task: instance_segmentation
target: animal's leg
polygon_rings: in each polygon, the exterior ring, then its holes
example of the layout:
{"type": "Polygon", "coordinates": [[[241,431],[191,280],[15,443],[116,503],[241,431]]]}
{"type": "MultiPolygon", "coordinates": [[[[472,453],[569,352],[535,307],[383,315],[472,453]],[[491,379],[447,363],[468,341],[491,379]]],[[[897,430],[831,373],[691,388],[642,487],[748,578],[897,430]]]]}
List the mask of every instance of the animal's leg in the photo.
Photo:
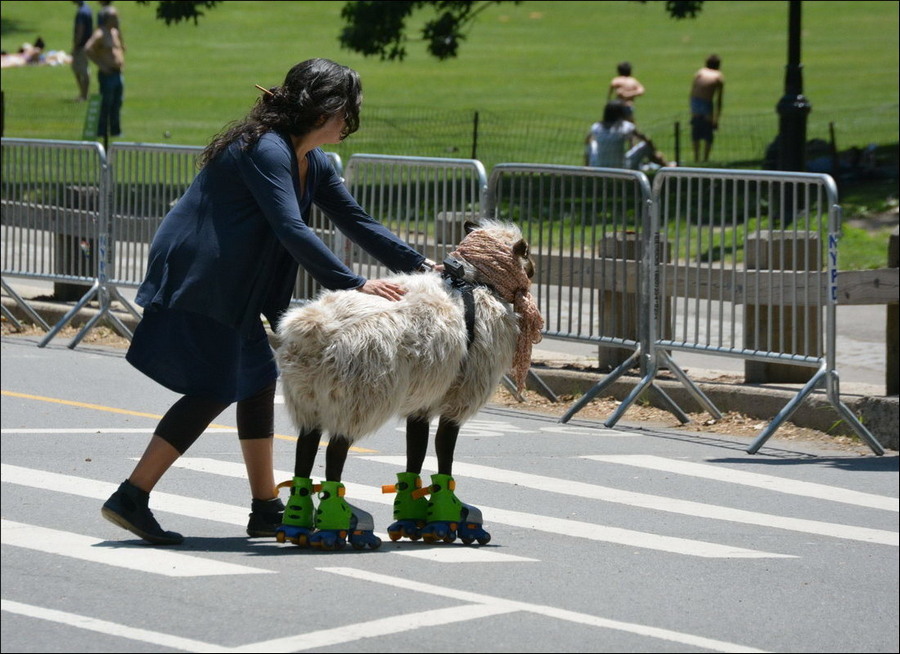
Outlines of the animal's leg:
{"type": "Polygon", "coordinates": [[[344,466],[350,446],[350,440],[341,436],[332,436],[329,441],[326,451],[326,481],[340,482],[344,466]]]}
{"type": "Polygon", "coordinates": [[[298,438],[295,456],[294,476],[291,482],[279,483],[278,488],[290,485],[290,496],[282,518],[282,524],[276,530],[276,541],[281,542],[290,541],[303,548],[309,545],[309,536],[313,532],[315,523],[315,509],[312,498],[314,490],[311,475],[321,435],[320,429],[313,429],[301,433],[298,438]]]}
{"type": "Polygon", "coordinates": [[[435,447],[438,464],[438,473],[432,476],[431,493],[427,516],[427,524],[422,533],[426,541],[431,542],[437,541],[452,542],[458,535],[465,544],[469,544],[476,540],[482,545],[490,541],[490,535],[482,527],[483,523],[480,510],[459,500],[454,492],[456,484],[452,476],[452,468],[456,443],[460,428],[459,424],[452,420],[441,417],[435,437],[435,447]]]}
{"type": "Polygon", "coordinates": [[[435,440],[435,448],[438,464],[438,473],[444,475],[451,476],[455,449],[460,427],[461,426],[454,421],[441,416],[436,433],[435,440]]]}
{"type": "Polygon", "coordinates": [[[411,416],[407,418],[406,440],[407,450],[407,467],[406,472],[420,476],[422,467],[427,451],[428,440],[430,428],[430,420],[424,416],[411,416]]]}
{"type": "Polygon", "coordinates": [[[396,541],[403,537],[415,540],[421,539],[421,528],[425,525],[428,503],[423,492],[417,493],[422,487],[420,475],[427,449],[430,421],[425,416],[409,416],[407,420],[406,440],[407,450],[407,468],[405,472],[397,473],[397,484],[383,487],[383,492],[397,492],[393,505],[393,516],[395,521],[386,529],[392,541],[396,541]]]}
{"type": "Polygon", "coordinates": [[[374,535],[374,521],[371,514],[351,505],[344,500],[345,488],[341,482],[342,472],[351,443],[349,439],[340,435],[334,435],[330,438],[326,453],[326,480],[321,485],[315,521],[316,531],[310,538],[310,545],[325,550],[341,549],[345,546],[348,535],[352,546],[356,549],[362,549],[367,546],[374,550],[380,546],[381,540],[374,535]]]}

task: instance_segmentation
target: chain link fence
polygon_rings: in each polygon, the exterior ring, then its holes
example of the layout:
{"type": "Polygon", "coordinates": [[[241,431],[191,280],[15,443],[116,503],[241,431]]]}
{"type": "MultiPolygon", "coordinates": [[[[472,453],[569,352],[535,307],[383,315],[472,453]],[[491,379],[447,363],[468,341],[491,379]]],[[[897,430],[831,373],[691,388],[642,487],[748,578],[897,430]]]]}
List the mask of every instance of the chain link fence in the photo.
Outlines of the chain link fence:
{"type": "MultiPolygon", "coordinates": [[[[358,152],[411,156],[472,158],[482,161],[488,171],[497,163],[507,162],[579,165],[583,163],[584,139],[591,123],[573,116],[537,114],[525,111],[509,112],[403,107],[367,107],[364,112],[362,129],[345,143],[333,148],[345,161],[358,152]]],[[[828,154],[832,145],[839,151],[855,147],[863,148],[876,140],[882,144],[898,142],[897,118],[898,104],[820,112],[815,107],[808,119],[807,138],[813,145],[812,156],[824,151],[828,154]],[[873,114],[883,115],[886,122],[896,125],[888,141],[868,134],[865,125],[870,123],[873,114]],[[859,118],[866,115],[865,123],[859,118]]],[[[724,112],[707,167],[760,167],[778,131],[779,119],[773,106],[772,112],[753,114],[724,112]]],[[[638,114],[638,126],[670,160],[685,165],[694,165],[688,114],[650,119],[638,114]]]]}

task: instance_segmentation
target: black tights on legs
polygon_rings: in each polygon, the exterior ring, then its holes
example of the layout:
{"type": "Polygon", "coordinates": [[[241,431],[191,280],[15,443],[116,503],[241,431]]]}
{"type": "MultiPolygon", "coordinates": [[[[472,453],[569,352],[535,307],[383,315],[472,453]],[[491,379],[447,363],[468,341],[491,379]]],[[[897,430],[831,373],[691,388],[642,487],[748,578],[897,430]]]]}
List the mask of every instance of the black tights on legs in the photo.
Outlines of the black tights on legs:
{"type": "MultiPolygon", "coordinates": [[[[406,443],[407,447],[407,465],[406,472],[421,474],[422,467],[427,450],[430,422],[426,417],[414,416],[407,419],[406,443]]],[[[435,450],[438,462],[438,474],[452,475],[452,466],[460,425],[450,419],[441,416],[435,436],[435,450]]]]}
{"type": "MultiPolygon", "coordinates": [[[[314,464],[322,432],[316,428],[299,434],[295,456],[294,477],[311,478],[314,464]]],[[[340,482],[344,465],[351,442],[343,436],[331,436],[326,451],[326,463],[325,480],[340,482]]]]}
{"type": "MultiPolygon", "coordinates": [[[[163,417],[154,433],[167,442],[183,455],[207,428],[212,421],[228,407],[228,403],[204,397],[186,395],[178,400],[163,417]]],[[[277,383],[273,382],[253,395],[238,402],[236,411],[239,439],[250,439],[272,438],[274,434],[274,396],[277,383]]]]}

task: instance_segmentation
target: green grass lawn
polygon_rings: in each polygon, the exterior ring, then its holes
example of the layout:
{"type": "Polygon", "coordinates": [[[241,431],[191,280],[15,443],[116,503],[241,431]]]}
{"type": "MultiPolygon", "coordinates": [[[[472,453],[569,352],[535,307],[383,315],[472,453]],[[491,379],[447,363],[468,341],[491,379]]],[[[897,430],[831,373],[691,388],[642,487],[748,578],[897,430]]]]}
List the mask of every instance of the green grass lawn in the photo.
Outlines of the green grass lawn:
{"type": "MultiPolygon", "coordinates": [[[[341,1],[270,2],[225,0],[198,22],[169,26],[155,18],[154,7],[116,1],[127,46],[122,140],[204,146],[225,124],[244,115],[260,93],[253,85],[279,85],[290,65],[311,57],[328,57],[359,70],[365,91],[361,132],[335,149],[345,160],[355,152],[469,157],[471,148],[430,144],[427,136],[445,126],[450,111],[468,118],[478,110],[485,123],[505,128],[507,145],[478,155],[487,168],[502,161],[580,164],[583,137],[590,123],[599,118],[617,62],[628,59],[648,92],[636,104],[637,123],[672,154],[671,125],[685,118],[691,76],[711,52],[719,53],[726,81],[723,119],[712,154],[724,157],[723,164],[761,158],[761,149],[777,132],[776,104],[783,94],[787,47],[788,2],[710,0],[697,19],[670,19],[661,2],[526,2],[489,8],[478,17],[455,60],[440,62],[427,56],[423,43],[410,41],[405,62],[383,62],[339,49],[341,1]]],[[[875,143],[896,154],[898,140],[899,2],[807,1],[803,3],[802,53],[805,93],[812,105],[808,137],[827,138],[833,123],[839,149],[875,143]]],[[[4,136],[69,140],[81,139],[85,107],[72,101],[77,89],[70,69],[66,66],[3,69],[4,136]]],[[[0,45],[9,52],[41,35],[49,48],[70,51],[74,3],[57,1],[2,1],[0,45]]],[[[459,130],[468,139],[472,130],[464,120],[459,130]]]]}
{"type": "MultiPolygon", "coordinates": [[[[410,42],[405,62],[381,62],[339,49],[340,2],[245,2],[225,0],[198,22],[168,26],[155,18],[154,7],[117,2],[127,46],[126,95],[123,117],[127,140],[202,145],[227,122],[243,115],[258,94],[253,84],[277,85],[291,65],[308,57],[326,56],[358,69],[364,82],[365,108],[381,111],[429,108],[558,116],[580,121],[586,127],[599,117],[617,61],[629,60],[648,91],[637,102],[638,123],[663,124],[684,115],[691,76],[711,51],[722,55],[726,86],[722,133],[729,129],[729,117],[768,116],[776,123],[774,108],[782,93],[787,51],[787,2],[709,1],[697,19],[671,20],[660,2],[533,2],[493,7],[482,13],[468,35],[458,59],[442,62],[429,58],[420,42],[410,42]]],[[[898,141],[898,2],[803,2],[803,58],[806,95],[811,101],[810,132],[820,133],[837,116],[840,147],[898,141]]],[[[83,121],[83,107],[70,103],[76,92],[72,72],[65,67],[3,70],[7,136],[79,139],[83,121]]],[[[71,2],[2,1],[2,48],[11,51],[41,35],[50,49],[71,50],[71,25],[75,7],[71,2]]]]}

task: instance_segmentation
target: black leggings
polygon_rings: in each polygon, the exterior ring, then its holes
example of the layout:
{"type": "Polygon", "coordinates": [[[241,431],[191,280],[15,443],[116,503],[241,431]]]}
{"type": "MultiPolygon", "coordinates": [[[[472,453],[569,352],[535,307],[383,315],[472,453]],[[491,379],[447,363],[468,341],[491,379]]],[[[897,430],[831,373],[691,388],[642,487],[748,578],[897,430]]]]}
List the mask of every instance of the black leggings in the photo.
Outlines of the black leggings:
{"type": "MultiPolygon", "coordinates": [[[[183,455],[216,417],[230,405],[208,398],[186,395],[176,402],[163,417],[154,433],[170,444],[183,455]]],[[[238,434],[239,439],[244,440],[270,438],[274,437],[274,400],[276,381],[249,397],[238,401],[236,411],[238,434]]]]}

